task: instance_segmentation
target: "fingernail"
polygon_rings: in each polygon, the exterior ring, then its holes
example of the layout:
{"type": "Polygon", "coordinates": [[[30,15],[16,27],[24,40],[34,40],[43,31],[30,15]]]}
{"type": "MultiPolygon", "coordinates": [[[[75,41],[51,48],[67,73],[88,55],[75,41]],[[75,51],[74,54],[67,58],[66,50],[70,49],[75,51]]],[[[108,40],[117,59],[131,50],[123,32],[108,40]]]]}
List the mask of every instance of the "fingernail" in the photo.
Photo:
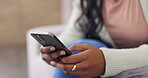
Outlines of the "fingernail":
{"type": "Polygon", "coordinates": [[[50,50],[53,51],[56,49],[54,47],[50,47],[50,50]]]}
{"type": "Polygon", "coordinates": [[[51,61],[51,65],[55,66],[57,64],[53,61],[51,61]]]}
{"type": "Polygon", "coordinates": [[[61,55],[65,55],[67,53],[65,51],[61,51],[60,53],[61,55]]]}

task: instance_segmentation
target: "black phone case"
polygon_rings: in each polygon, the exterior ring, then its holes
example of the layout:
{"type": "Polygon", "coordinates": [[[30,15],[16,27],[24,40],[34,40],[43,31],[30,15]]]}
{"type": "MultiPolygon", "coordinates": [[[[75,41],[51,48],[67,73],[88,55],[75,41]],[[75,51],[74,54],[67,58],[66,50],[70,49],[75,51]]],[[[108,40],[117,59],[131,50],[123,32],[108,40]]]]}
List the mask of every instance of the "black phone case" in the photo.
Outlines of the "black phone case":
{"type": "Polygon", "coordinates": [[[41,45],[46,46],[52,46],[56,47],[56,51],[61,50],[62,50],[66,51],[66,55],[63,56],[67,56],[71,55],[71,53],[67,48],[55,35],[51,33],[45,34],[31,33],[31,36],[37,40],[41,45]]]}

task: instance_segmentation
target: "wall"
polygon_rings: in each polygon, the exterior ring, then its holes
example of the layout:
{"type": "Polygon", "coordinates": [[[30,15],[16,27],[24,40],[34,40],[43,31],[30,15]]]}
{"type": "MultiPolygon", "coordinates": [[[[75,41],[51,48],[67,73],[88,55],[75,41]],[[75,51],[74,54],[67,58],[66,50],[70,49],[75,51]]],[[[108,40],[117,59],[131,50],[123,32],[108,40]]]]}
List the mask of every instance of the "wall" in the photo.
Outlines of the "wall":
{"type": "Polygon", "coordinates": [[[0,46],[15,45],[24,45],[25,43],[25,34],[28,29],[35,27],[44,25],[59,24],[61,22],[60,19],[61,9],[60,8],[60,0],[0,0],[0,46]]]}

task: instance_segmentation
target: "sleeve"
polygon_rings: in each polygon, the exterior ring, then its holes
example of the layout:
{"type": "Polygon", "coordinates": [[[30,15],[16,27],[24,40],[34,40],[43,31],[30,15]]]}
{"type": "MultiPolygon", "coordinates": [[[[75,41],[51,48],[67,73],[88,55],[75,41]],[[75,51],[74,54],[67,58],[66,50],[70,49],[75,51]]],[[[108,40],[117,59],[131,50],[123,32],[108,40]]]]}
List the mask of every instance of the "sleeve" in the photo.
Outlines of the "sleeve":
{"type": "Polygon", "coordinates": [[[81,14],[82,10],[81,12],[80,4],[80,0],[74,0],[72,6],[73,4],[73,8],[71,16],[68,22],[68,24],[65,29],[61,34],[59,37],[60,40],[66,45],[67,45],[74,41],[79,40],[84,38],[84,34],[81,30],[80,32],[80,27],[78,26],[76,27],[77,24],[75,24],[76,20],[78,19],[81,14]]]}
{"type": "Polygon", "coordinates": [[[102,76],[106,77],[109,76],[113,76],[123,71],[133,69],[144,67],[148,66],[148,44],[144,44],[136,48],[124,49],[113,49],[103,48],[99,48],[101,49],[103,53],[105,58],[106,64],[105,74],[102,76]]]}

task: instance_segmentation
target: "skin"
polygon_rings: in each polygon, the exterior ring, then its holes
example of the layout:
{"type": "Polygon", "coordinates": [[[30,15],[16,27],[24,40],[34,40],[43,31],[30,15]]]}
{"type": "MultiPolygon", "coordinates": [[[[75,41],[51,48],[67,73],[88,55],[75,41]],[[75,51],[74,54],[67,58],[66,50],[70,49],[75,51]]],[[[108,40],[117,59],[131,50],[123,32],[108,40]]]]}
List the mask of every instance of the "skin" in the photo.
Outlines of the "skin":
{"type": "Polygon", "coordinates": [[[68,56],[60,58],[61,61],[54,60],[58,57],[62,55],[65,55],[65,51],[59,51],[50,53],[52,52],[50,51],[54,51],[56,48],[52,46],[41,47],[41,49],[42,59],[48,63],[48,64],[58,68],[62,70],[66,73],[70,75],[78,75],[84,78],[90,78],[99,76],[104,74],[105,68],[105,61],[104,56],[101,50],[95,47],[88,44],[76,44],[78,45],[74,45],[69,48],[68,48],[71,52],[76,51],[81,51],[81,53],[68,56]],[[74,65],[76,65],[77,66],[76,71],[71,71],[74,65]]]}

